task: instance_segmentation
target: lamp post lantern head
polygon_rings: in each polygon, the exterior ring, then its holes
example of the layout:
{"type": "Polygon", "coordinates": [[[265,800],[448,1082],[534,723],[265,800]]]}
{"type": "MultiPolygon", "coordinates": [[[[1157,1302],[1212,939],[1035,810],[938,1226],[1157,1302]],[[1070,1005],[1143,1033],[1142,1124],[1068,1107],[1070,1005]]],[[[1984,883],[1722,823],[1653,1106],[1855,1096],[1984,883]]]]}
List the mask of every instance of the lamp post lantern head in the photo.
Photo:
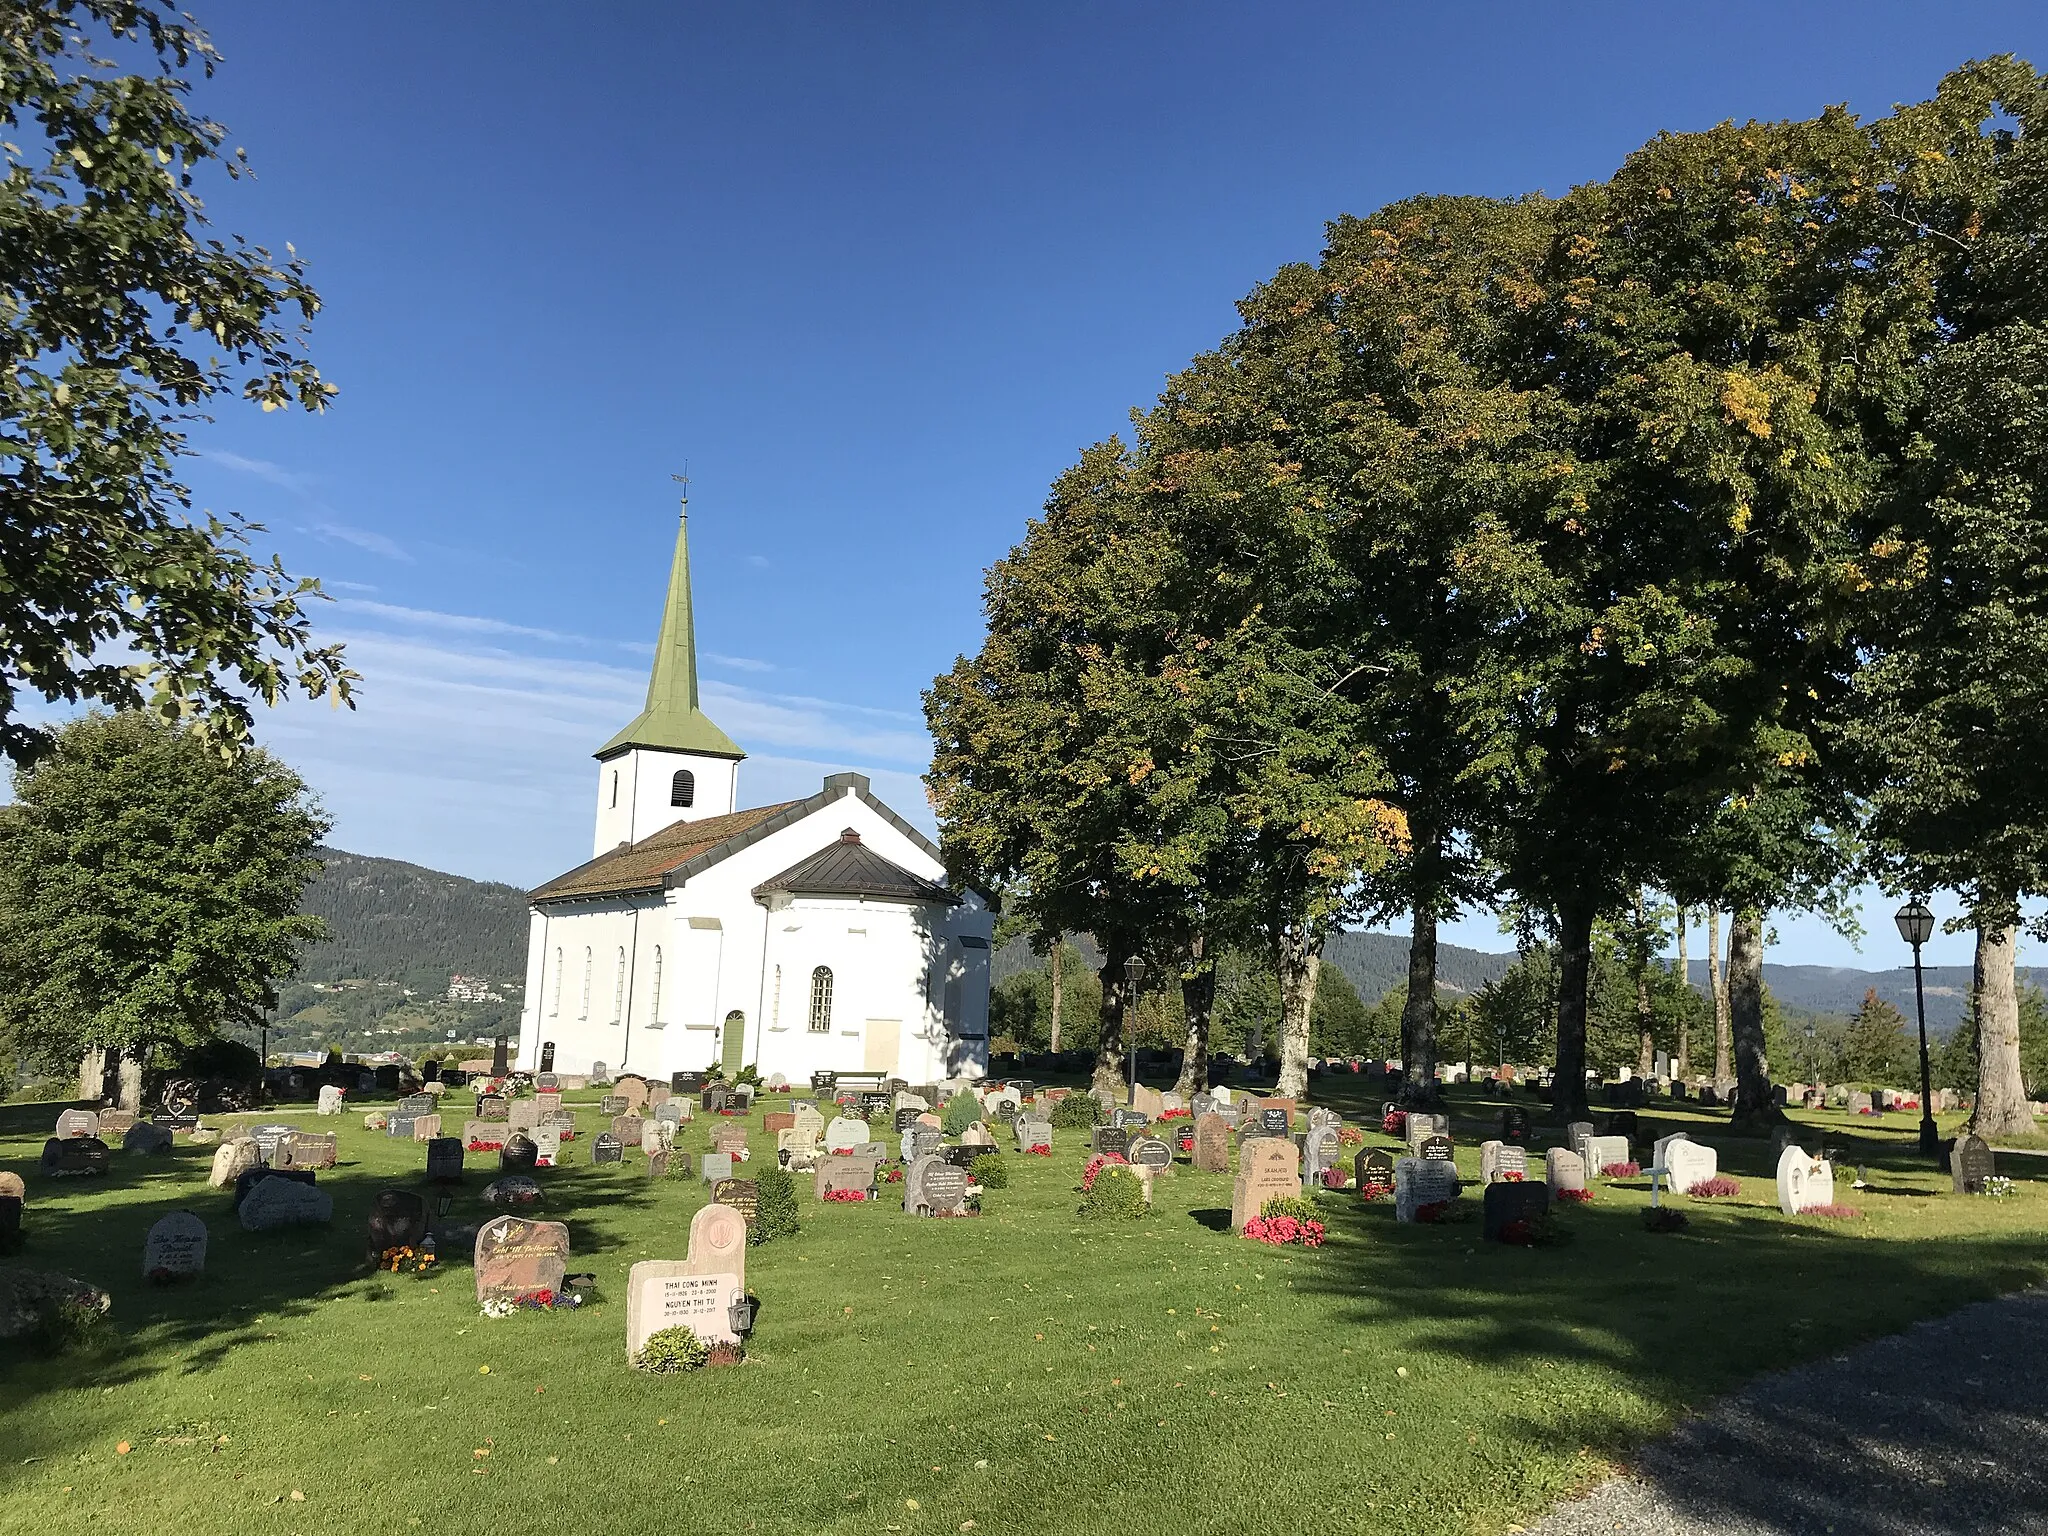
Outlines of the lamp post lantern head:
{"type": "Polygon", "coordinates": [[[1127,959],[1124,969],[1125,978],[1134,987],[1142,983],[1147,973],[1148,966],[1141,956],[1133,955],[1127,959]]]}
{"type": "Polygon", "coordinates": [[[1916,950],[1931,939],[1935,923],[1935,916],[1923,901],[1915,897],[1895,913],[1895,921],[1902,939],[1916,950]]]}

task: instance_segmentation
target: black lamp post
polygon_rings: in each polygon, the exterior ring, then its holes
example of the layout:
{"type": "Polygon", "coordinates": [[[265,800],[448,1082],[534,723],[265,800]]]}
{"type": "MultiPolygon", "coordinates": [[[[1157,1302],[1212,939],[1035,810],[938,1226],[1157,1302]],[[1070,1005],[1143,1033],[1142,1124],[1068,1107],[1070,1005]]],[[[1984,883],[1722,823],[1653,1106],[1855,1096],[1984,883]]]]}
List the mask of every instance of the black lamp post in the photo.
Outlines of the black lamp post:
{"type": "Polygon", "coordinates": [[[1128,990],[1126,1001],[1128,1089],[1127,1103],[1134,1107],[1136,1078],[1136,1020],[1139,990],[1147,971],[1147,964],[1140,956],[1132,955],[1127,959],[1124,969],[1128,990]]]}
{"type": "Polygon", "coordinates": [[[1939,1138],[1931,1101],[1931,1076],[1925,1017],[1922,960],[1922,946],[1932,937],[1935,916],[1922,900],[1915,896],[1894,915],[1901,937],[1912,947],[1918,1021],[1921,1094],[1920,1150],[1930,1156],[1938,1156],[1939,1138]]]}

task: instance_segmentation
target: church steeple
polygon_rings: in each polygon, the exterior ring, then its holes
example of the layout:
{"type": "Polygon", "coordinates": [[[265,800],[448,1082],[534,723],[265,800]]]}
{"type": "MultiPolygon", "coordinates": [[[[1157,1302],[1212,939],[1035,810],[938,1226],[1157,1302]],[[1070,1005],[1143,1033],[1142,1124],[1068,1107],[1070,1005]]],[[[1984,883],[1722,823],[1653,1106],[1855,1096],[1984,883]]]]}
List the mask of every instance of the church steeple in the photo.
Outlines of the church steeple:
{"type": "Polygon", "coordinates": [[[687,501],[685,497],[676,540],[665,608],[644,710],[594,754],[601,760],[637,747],[739,760],[746,755],[700,709],[687,537],[687,501]]]}

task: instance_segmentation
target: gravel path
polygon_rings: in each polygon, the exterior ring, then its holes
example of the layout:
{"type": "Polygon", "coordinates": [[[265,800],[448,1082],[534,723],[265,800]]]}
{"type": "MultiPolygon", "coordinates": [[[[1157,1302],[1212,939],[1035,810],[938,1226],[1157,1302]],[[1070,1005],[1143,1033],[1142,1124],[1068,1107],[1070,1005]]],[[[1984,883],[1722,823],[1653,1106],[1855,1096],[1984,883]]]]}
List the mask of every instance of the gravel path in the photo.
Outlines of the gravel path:
{"type": "Polygon", "coordinates": [[[1764,1377],[1645,1449],[1636,1470],[1558,1508],[1527,1530],[1536,1536],[1820,1536],[2041,1536],[2048,1531],[2048,1290],[2036,1290],[1973,1306],[1828,1360],[1764,1377]]]}

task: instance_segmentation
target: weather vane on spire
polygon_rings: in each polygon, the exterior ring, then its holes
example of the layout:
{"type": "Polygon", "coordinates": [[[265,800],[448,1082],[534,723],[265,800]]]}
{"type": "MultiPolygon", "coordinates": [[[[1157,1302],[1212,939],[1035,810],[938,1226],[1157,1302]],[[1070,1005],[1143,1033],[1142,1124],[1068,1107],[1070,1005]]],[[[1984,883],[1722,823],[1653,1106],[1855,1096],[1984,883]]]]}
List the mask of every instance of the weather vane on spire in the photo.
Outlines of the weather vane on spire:
{"type": "Polygon", "coordinates": [[[672,473],[671,478],[682,486],[681,501],[684,515],[687,516],[689,478],[687,462],[682,473],[672,473]]]}

